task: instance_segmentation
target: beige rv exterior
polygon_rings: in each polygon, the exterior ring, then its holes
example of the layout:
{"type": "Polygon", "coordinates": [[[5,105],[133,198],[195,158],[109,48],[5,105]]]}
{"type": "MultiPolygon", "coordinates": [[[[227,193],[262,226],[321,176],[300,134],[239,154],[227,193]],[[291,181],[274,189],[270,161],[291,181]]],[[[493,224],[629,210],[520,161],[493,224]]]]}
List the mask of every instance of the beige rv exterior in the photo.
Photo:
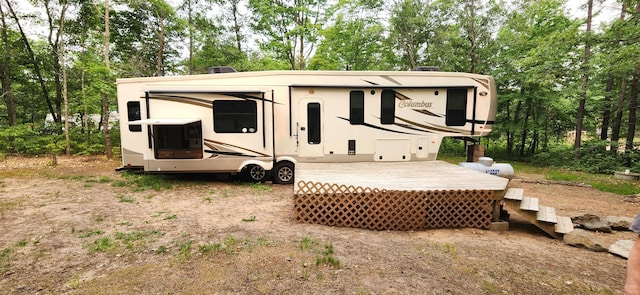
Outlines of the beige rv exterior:
{"type": "Polygon", "coordinates": [[[122,147],[123,168],[135,168],[153,172],[220,172],[243,173],[255,182],[272,178],[277,183],[292,183],[295,164],[299,162],[364,162],[387,161],[435,161],[443,137],[474,137],[488,135],[493,128],[497,104],[495,83],[491,76],[461,73],[409,71],[264,71],[181,76],[119,79],[117,85],[122,147]]]}

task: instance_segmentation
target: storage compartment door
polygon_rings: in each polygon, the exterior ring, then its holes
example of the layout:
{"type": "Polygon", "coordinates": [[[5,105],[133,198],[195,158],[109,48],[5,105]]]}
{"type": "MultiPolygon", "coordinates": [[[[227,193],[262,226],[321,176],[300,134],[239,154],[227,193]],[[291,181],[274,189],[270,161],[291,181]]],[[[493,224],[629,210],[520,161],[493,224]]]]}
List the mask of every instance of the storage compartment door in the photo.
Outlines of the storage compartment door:
{"type": "Polygon", "coordinates": [[[411,161],[410,139],[377,139],[375,142],[375,148],[374,161],[411,161]]]}
{"type": "Polygon", "coordinates": [[[429,154],[429,145],[431,144],[431,140],[428,138],[418,138],[417,141],[416,156],[419,160],[420,159],[428,158],[429,154]]]}

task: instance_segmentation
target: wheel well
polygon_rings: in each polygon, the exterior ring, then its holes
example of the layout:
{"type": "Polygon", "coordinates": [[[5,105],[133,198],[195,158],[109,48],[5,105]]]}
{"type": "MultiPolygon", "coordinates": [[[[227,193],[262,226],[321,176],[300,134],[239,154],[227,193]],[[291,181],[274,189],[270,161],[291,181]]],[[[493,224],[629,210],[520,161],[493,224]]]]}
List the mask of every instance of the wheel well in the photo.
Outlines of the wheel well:
{"type": "Polygon", "coordinates": [[[274,168],[279,165],[285,164],[288,163],[295,167],[295,163],[293,161],[287,160],[281,160],[275,163],[274,168]]]}

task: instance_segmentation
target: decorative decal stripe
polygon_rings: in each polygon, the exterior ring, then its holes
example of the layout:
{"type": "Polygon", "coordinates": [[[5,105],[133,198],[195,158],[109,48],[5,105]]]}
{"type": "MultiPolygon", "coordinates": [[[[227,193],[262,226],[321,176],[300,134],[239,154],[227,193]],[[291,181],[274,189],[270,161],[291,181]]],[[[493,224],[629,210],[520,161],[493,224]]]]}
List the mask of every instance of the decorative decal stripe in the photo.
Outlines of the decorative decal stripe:
{"type": "Polygon", "coordinates": [[[196,101],[201,103],[210,104],[211,100],[204,99],[200,98],[184,96],[174,95],[150,95],[149,99],[150,98],[155,99],[169,99],[174,101],[187,100],[192,101],[196,101]]]}
{"type": "MultiPolygon", "coordinates": [[[[417,134],[400,131],[393,130],[370,124],[366,123],[362,123],[364,124],[357,124],[363,126],[380,130],[389,132],[402,134],[415,135],[419,135],[417,134]]],[[[337,118],[347,121],[351,121],[348,118],[338,117],[337,118]]]]}
{"type": "Polygon", "coordinates": [[[427,115],[440,118],[445,117],[442,115],[436,114],[427,110],[421,109],[411,109],[414,111],[427,115]]]}
{"type": "MultiPolygon", "coordinates": [[[[212,150],[217,150],[217,148],[212,144],[205,142],[204,141],[204,145],[212,150]]],[[[217,154],[211,154],[208,159],[216,158],[220,156],[217,154]]],[[[205,152],[210,152],[206,150],[205,150],[205,152]]]]}
{"type": "MultiPolygon", "coordinates": [[[[177,95],[161,94],[154,94],[149,98],[158,99],[170,100],[180,102],[180,100],[189,100],[198,101],[204,103],[211,104],[215,99],[205,99],[193,97],[177,95]]],[[[261,96],[244,93],[224,92],[220,92],[218,93],[203,93],[206,94],[217,95],[233,97],[248,100],[256,100],[274,103],[274,101],[264,98],[261,96]]]]}
{"type": "Polygon", "coordinates": [[[465,122],[471,123],[483,125],[494,125],[495,123],[495,121],[490,121],[474,120],[476,121],[472,120],[468,120],[465,122]]]}
{"type": "Polygon", "coordinates": [[[247,100],[264,100],[268,102],[272,102],[272,101],[265,99],[261,96],[256,96],[248,94],[240,93],[218,93],[216,94],[222,95],[239,98],[247,100]]]}
{"type": "Polygon", "coordinates": [[[382,78],[387,80],[397,85],[401,85],[403,84],[394,79],[389,76],[384,75],[386,76],[381,76],[382,78]]]}
{"type": "Polygon", "coordinates": [[[223,155],[232,156],[249,157],[257,157],[254,155],[248,155],[237,152],[228,152],[216,150],[204,150],[205,152],[210,153],[216,155],[223,155]]]}
{"type": "Polygon", "coordinates": [[[396,94],[396,99],[398,99],[402,101],[406,100],[410,100],[412,99],[399,92],[395,90],[394,90],[396,94]]]}
{"type": "Polygon", "coordinates": [[[489,85],[488,81],[483,79],[481,80],[482,79],[473,78],[473,80],[479,83],[486,88],[489,89],[489,85]]]}
{"type": "Polygon", "coordinates": [[[207,139],[204,139],[204,141],[210,143],[219,145],[223,147],[239,149],[247,151],[258,155],[259,156],[265,157],[269,157],[270,155],[247,149],[239,146],[229,144],[211,140],[207,139]]]}
{"type": "Polygon", "coordinates": [[[380,84],[371,81],[365,80],[363,80],[363,81],[372,85],[378,85],[380,84]]]}
{"type": "Polygon", "coordinates": [[[160,97],[154,96],[152,97],[148,97],[151,99],[169,101],[187,104],[193,105],[206,108],[212,108],[212,106],[211,102],[207,102],[206,104],[201,102],[203,100],[190,98],[182,97],[179,98],[175,97],[160,97]]]}
{"type": "Polygon", "coordinates": [[[398,117],[395,117],[398,119],[411,125],[423,128],[429,130],[433,131],[451,133],[464,134],[471,133],[461,130],[452,129],[440,128],[434,127],[421,124],[402,118],[398,117]]]}

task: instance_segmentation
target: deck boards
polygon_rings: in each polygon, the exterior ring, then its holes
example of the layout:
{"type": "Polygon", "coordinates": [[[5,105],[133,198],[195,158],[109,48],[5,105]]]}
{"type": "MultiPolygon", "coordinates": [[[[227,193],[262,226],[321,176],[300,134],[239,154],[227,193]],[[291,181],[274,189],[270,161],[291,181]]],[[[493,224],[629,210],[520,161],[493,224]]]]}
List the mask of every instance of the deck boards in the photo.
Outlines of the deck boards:
{"type": "Polygon", "coordinates": [[[568,233],[574,230],[574,227],[572,221],[570,217],[561,216],[557,216],[558,220],[558,224],[557,222],[555,226],[555,231],[559,233],[564,234],[568,233]]]}
{"type": "Polygon", "coordinates": [[[533,211],[539,211],[539,199],[537,198],[529,197],[524,196],[520,205],[520,209],[524,210],[533,211]]]}
{"type": "MultiPolygon", "coordinates": [[[[370,162],[348,163],[297,163],[295,174],[295,181],[315,182],[391,190],[505,190],[508,183],[508,179],[480,172],[453,164],[441,161],[417,161],[413,162],[370,162]]],[[[294,193],[298,187],[294,186],[294,193]]]]}
{"type": "Polygon", "coordinates": [[[520,188],[509,188],[506,193],[504,197],[504,199],[511,200],[522,201],[523,197],[524,189],[520,188]]]}
{"type": "Polygon", "coordinates": [[[556,215],[555,210],[553,207],[543,206],[539,206],[539,210],[537,214],[537,220],[550,223],[557,223],[557,219],[556,215]]]}

